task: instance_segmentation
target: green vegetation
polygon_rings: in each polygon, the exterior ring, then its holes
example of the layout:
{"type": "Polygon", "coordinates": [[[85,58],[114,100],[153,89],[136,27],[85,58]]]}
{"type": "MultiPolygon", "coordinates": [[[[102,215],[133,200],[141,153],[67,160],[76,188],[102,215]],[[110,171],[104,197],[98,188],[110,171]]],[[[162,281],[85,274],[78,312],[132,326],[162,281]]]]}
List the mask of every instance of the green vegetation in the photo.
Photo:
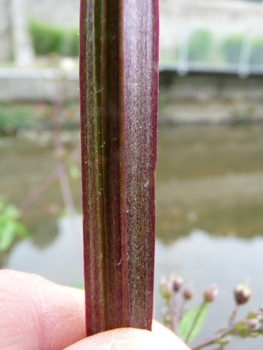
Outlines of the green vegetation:
{"type": "Polygon", "coordinates": [[[198,305],[192,309],[188,310],[183,314],[179,324],[178,330],[180,338],[184,340],[185,340],[191,329],[192,324],[194,323],[196,318],[198,318],[198,322],[196,323],[194,328],[189,339],[190,341],[196,337],[199,334],[203,327],[206,319],[207,318],[208,306],[206,303],[205,305],[202,309],[200,315],[199,314],[200,310],[200,306],[198,305]]]}
{"type": "MultiPolygon", "coordinates": [[[[0,106],[0,134],[5,135],[12,135],[16,134],[18,130],[23,129],[52,129],[53,109],[53,105],[46,103],[30,103],[26,104],[24,103],[10,104],[6,103],[2,103],[0,106]]],[[[65,103],[62,107],[60,119],[60,126],[64,129],[70,129],[74,128],[79,127],[79,104],[74,102],[72,103],[65,103]]]]}
{"type": "Polygon", "coordinates": [[[263,64],[263,38],[255,38],[252,40],[252,44],[250,58],[250,63],[254,65],[258,65],[263,64]]]}
{"type": "Polygon", "coordinates": [[[29,108],[26,106],[14,106],[2,104],[0,104],[0,133],[5,134],[13,134],[19,129],[28,127],[30,123],[29,108]]]}
{"type": "Polygon", "coordinates": [[[207,61],[209,58],[211,52],[212,42],[212,35],[210,31],[206,29],[196,29],[198,30],[194,31],[190,38],[189,45],[189,60],[192,61],[207,61]]]}
{"type": "Polygon", "coordinates": [[[238,35],[234,35],[227,37],[223,43],[222,48],[223,53],[225,60],[229,63],[237,63],[239,62],[241,53],[244,36],[239,34],[238,35]]]}
{"type": "MultiPolygon", "coordinates": [[[[194,289],[190,283],[182,291],[183,279],[177,275],[171,275],[169,279],[161,278],[160,292],[166,306],[165,310],[162,314],[164,324],[176,334],[187,344],[201,332],[207,317],[207,310],[210,303],[214,302],[219,291],[216,283],[211,284],[203,291],[203,302],[194,308],[189,310],[187,306],[188,301],[192,299],[194,295],[194,289]],[[183,302],[178,302],[178,295],[180,292],[183,302]]],[[[230,311],[227,324],[217,332],[213,334],[193,345],[189,345],[191,350],[200,350],[214,344],[220,345],[216,350],[224,350],[226,346],[231,342],[232,335],[241,339],[248,338],[255,338],[263,335],[263,328],[262,307],[248,312],[246,318],[237,319],[237,311],[243,305],[249,302],[252,294],[252,291],[247,283],[240,283],[235,287],[234,292],[235,303],[234,308],[230,311]]]]}
{"type": "MultiPolygon", "coordinates": [[[[206,62],[211,60],[213,61],[218,59],[221,62],[239,64],[241,55],[243,43],[245,38],[244,34],[234,34],[224,37],[218,48],[216,42],[214,45],[215,39],[212,32],[208,29],[202,28],[198,28],[192,32],[188,40],[187,40],[181,44],[176,45],[175,49],[170,51],[170,56],[161,52],[161,61],[168,63],[171,61],[178,61],[181,49],[186,48],[185,45],[188,45],[188,58],[189,62],[206,62]]],[[[250,64],[255,65],[263,65],[263,37],[251,37],[250,40],[251,45],[249,59],[250,64]]]]}
{"type": "Polygon", "coordinates": [[[24,226],[20,224],[17,220],[20,218],[20,214],[15,205],[11,204],[5,204],[4,202],[0,202],[0,252],[8,250],[12,245],[16,237],[25,238],[29,237],[29,233],[24,226]]]}
{"type": "Polygon", "coordinates": [[[29,23],[29,31],[32,39],[34,50],[37,55],[46,55],[52,53],[56,53],[63,56],[71,56],[75,57],[78,56],[79,50],[79,37],[77,33],[78,29],[74,28],[70,29],[67,29],[52,25],[31,20],[29,23]]]}

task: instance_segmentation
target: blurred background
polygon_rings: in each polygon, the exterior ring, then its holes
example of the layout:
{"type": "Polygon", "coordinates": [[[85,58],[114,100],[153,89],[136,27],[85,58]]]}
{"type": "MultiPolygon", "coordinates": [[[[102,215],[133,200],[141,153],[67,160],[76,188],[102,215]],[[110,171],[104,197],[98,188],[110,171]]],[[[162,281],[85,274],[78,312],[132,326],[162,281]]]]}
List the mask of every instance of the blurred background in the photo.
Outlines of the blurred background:
{"type": "MultiPolygon", "coordinates": [[[[248,309],[256,308],[263,303],[263,156],[263,1],[177,0],[160,0],[160,83],[158,132],[156,272],[155,283],[155,317],[160,320],[162,304],[158,290],[161,277],[178,274],[195,286],[196,294],[192,305],[202,302],[202,291],[212,282],[218,283],[219,294],[216,302],[211,305],[205,327],[199,338],[209,335],[225,325],[234,306],[233,291],[236,284],[250,279],[253,297],[249,305],[240,310],[240,317],[245,316],[248,309]]],[[[55,282],[70,285],[83,285],[81,222],[81,200],[78,69],[78,32],[79,2],[74,0],[1,0],[0,7],[0,267],[37,273],[55,282]]],[[[263,344],[262,338],[242,341],[234,340],[228,349],[259,349],[263,344]]]]}

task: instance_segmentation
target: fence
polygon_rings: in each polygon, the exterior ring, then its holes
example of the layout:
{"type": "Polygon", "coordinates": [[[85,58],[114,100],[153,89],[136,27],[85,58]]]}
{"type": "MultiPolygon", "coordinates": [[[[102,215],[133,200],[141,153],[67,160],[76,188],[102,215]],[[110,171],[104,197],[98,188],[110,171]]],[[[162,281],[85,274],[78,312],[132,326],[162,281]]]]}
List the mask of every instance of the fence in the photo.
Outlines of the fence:
{"type": "Polygon", "coordinates": [[[252,31],[247,28],[240,28],[236,31],[219,28],[191,27],[180,28],[180,33],[169,33],[170,38],[174,38],[172,42],[163,40],[163,46],[161,40],[160,55],[160,69],[177,70],[180,75],[184,75],[191,71],[194,72],[205,72],[237,74],[241,77],[245,77],[251,74],[263,75],[263,31],[252,31]]]}

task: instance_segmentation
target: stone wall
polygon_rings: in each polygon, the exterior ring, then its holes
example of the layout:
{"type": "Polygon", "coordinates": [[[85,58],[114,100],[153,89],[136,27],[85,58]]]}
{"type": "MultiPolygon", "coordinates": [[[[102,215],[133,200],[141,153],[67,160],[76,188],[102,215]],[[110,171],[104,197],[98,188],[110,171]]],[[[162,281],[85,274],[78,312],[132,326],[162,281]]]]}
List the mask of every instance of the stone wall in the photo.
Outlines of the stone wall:
{"type": "MultiPolygon", "coordinates": [[[[179,76],[176,72],[172,72],[162,71],[160,75],[159,112],[159,125],[170,125],[210,123],[234,123],[256,121],[263,121],[263,76],[251,76],[245,79],[242,79],[235,75],[209,74],[190,74],[184,77],[179,76]]],[[[59,75],[59,71],[51,70],[34,70],[26,72],[22,70],[10,71],[8,75],[0,70],[0,102],[12,103],[18,101],[37,102],[41,101],[54,102],[59,75]]],[[[62,78],[60,82],[65,101],[79,102],[78,76],[78,72],[71,72],[62,78]]]]}
{"type": "Polygon", "coordinates": [[[234,123],[256,121],[263,121],[263,76],[251,76],[245,79],[242,79],[235,75],[213,74],[190,74],[184,77],[179,76],[174,72],[161,72],[160,77],[159,112],[159,118],[160,124],[167,125],[174,124],[172,125],[194,123],[198,124],[203,123],[234,123]]]}

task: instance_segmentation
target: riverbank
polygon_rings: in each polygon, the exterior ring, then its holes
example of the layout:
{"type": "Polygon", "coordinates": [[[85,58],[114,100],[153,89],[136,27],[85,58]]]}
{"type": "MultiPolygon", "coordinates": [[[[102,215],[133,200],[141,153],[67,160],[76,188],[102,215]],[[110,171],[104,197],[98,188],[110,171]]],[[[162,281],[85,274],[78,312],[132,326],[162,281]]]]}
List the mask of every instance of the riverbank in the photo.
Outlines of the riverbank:
{"type": "MultiPolygon", "coordinates": [[[[244,79],[232,74],[216,74],[192,73],[182,77],[174,71],[161,71],[159,78],[160,82],[159,101],[159,115],[158,120],[159,126],[201,125],[236,124],[246,124],[263,122],[263,76],[250,76],[244,79]]],[[[0,131],[11,129],[10,124],[14,124],[13,129],[28,128],[48,129],[52,127],[52,106],[61,106],[60,114],[62,127],[69,128],[79,127],[79,96],[77,71],[72,72],[62,78],[55,69],[48,72],[44,69],[37,69],[22,73],[17,71],[10,79],[11,70],[5,77],[0,68],[0,131]]]]}

